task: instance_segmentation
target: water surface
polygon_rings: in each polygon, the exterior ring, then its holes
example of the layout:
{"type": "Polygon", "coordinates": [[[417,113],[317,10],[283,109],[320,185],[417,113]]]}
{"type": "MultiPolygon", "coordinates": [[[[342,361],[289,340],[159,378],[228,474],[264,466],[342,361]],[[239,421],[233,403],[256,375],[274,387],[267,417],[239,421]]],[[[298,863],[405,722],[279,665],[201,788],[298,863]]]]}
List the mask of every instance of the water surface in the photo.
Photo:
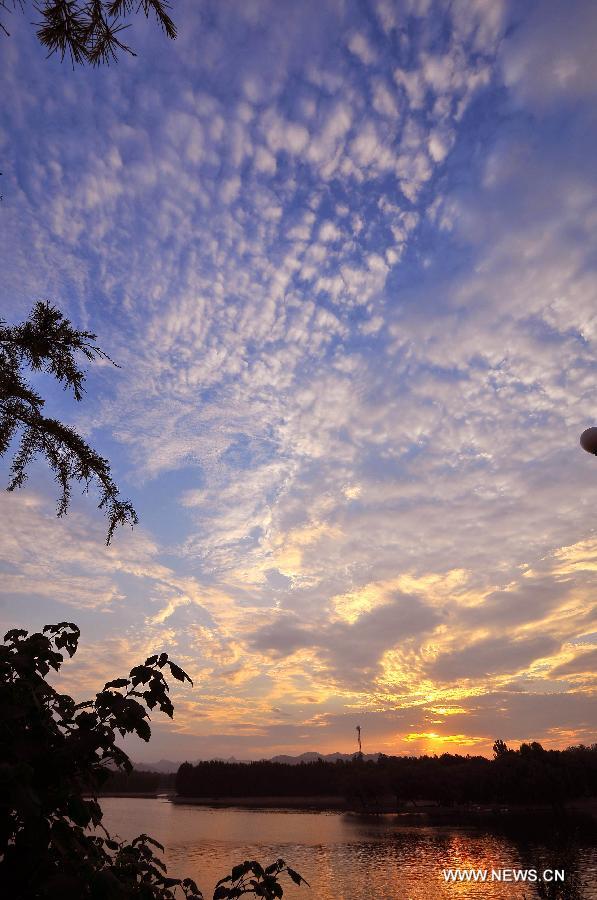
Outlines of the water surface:
{"type": "MultiPolygon", "coordinates": [[[[284,897],[293,900],[438,900],[461,898],[503,900],[537,897],[536,887],[528,883],[447,884],[441,872],[447,868],[501,869],[506,868],[555,868],[563,863],[556,850],[547,848],[545,841],[507,836],[480,829],[447,827],[408,827],[399,824],[395,817],[364,818],[349,814],[274,810],[218,809],[173,804],[165,799],[104,798],[102,804],[107,829],[128,840],[145,831],[165,845],[169,875],[180,877],[192,877],[210,900],[217,880],[243,859],[257,859],[265,865],[281,856],[310,882],[311,890],[284,883],[284,897]]],[[[583,878],[582,900],[597,900],[597,848],[588,845],[576,847],[564,864],[583,878]]]]}

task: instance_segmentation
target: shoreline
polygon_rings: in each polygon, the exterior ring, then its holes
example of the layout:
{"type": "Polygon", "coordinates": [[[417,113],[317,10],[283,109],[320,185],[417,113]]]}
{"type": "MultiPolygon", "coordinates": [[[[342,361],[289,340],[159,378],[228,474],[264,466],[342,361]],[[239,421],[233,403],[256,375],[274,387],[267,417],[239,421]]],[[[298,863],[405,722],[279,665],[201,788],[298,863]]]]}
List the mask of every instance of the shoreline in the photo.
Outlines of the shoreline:
{"type": "Polygon", "coordinates": [[[178,796],[173,793],[163,792],[109,792],[97,795],[99,803],[103,799],[160,799],[177,805],[202,807],[208,809],[231,809],[341,813],[373,819],[390,816],[405,826],[479,826],[510,822],[538,816],[544,818],[554,815],[584,816],[597,823],[597,797],[580,799],[564,805],[561,810],[557,810],[550,804],[519,806],[509,806],[497,804],[452,806],[443,806],[431,803],[403,806],[397,809],[389,802],[370,809],[358,808],[349,804],[343,797],[333,796],[308,797],[304,796],[226,797],[204,797],[178,796]]]}
{"type": "MultiPolygon", "coordinates": [[[[107,791],[105,792],[98,792],[97,797],[98,801],[108,798],[118,798],[141,799],[157,799],[161,796],[159,792],[125,792],[107,791]]],[[[84,798],[88,799],[94,795],[89,794],[84,794],[84,798]]]]}
{"type": "Polygon", "coordinates": [[[345,798],[336,796],[308,797],[301,796],[231,797],[206,798],[173,795],[168,798],[174,804],[221,809],[232,808],[300,811],[340,812],[371,817],[392,815],[406,824],[420,825],[439,824],[474,824],[488,822],[502,821],[540,814],[583,814],[597,820],[597,798],[588,798],[565,804],[562,811],[556,811],[551,804],[520,806],[509,806],[497,804],[457,806],[443,806],[430,803],[397,808],[388,802],[370,809],[356,808],[346,802],[345,798]]]}
{"type": "Polygon", "coordinates": [[[174,795],[169,798],[172,803],[179,805],[188,805],[203,806],[215,808],[234,808],[306,810],[325,811],[348,811],[346,803],[343,797],[329,796],[315,797],[293,796],[237,797],[224,797],[212,798],[181,796],[174,795]]]}

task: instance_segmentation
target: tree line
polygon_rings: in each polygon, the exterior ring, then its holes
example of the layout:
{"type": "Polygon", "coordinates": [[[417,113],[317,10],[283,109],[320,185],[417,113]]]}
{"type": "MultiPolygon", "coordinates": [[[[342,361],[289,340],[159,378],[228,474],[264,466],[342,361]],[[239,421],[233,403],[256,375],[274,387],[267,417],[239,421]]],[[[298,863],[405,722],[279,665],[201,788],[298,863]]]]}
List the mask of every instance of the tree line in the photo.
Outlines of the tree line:
{"type": "Polygon", "coordinates": [[[457,804],[559,805],[575,799],[597,796],[597,744],[573,746],[563,750],[546,750],[538,742],[524,743],[516,750],[509,749],[503,741],[495,741],[493,759],[477,756],[451,754],[412,756],[391,756],[380,754],[377,761],[365,761],[358,754],[351,760],[303,762],[295,764],[266,761],[239,763],[212,761],[181,764],[176,777],[177,795],[197,798],[302,797],[343,797],[348,805],[372,809],[390,803],[396,808],[408,803],[432,802],[450,806],[457,804]]]}
{"type": "Polygon", "coordinates": [[[124,794],[142,793],[153,794],[173,791],[175,787],[175,773],[162,773],[137,769],[133,769],[130,773],[125,771],[115,771],[111,773],[99,790],[99,794],[111,794],[115,793],[124,794]]]}

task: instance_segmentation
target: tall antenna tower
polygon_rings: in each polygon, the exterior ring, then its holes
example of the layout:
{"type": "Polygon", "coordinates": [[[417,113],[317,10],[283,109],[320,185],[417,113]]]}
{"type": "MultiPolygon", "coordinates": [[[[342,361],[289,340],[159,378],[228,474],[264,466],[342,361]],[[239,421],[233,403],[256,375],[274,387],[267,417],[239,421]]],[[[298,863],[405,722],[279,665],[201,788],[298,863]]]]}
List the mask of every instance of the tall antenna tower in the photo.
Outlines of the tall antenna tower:
{"type": "Polygon", "coordinates": [[[361,756],[362,754],[362,750],[361,733],[361,729],[360,725],[357,725],[356,728],[358,743],[358,751],[361,756]]]}

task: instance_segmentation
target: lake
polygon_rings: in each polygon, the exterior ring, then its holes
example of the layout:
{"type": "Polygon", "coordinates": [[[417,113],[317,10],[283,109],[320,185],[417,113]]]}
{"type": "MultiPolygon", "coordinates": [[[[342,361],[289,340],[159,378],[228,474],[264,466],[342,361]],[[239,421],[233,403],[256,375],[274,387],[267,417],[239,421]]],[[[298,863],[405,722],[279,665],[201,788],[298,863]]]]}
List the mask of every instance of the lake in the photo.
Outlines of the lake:
{"type": "Polygon", "coordinates": [[[284,881],[284,898],[311,900],[438,900],[460,898],[529,898],[537,896],[536,885],[528,883],[446,883],[441,872],[446,868],[501,869],[509,868],[538,869],[566,867],[567,882],[573,872],[584,880],[583,892],[570,895],[585,900],[597,900],[597,848],[588,841],[563,859],[543,841],[525,835],[515,837],[474,828],[403,826],[392,816],[368,818],[343,813],[272,810],[219,809],[173,804],[164,799],[103,798],[104,822],[108,830],[127,840],[145,831],[165,845],[168,873],[177,877],[193,877],[207,899],[211,900],[216,880],[229,873],[232,865],[249,858],[266,864],[281,856],[310,882],[311,888],[299,888],[284,881]]]}

